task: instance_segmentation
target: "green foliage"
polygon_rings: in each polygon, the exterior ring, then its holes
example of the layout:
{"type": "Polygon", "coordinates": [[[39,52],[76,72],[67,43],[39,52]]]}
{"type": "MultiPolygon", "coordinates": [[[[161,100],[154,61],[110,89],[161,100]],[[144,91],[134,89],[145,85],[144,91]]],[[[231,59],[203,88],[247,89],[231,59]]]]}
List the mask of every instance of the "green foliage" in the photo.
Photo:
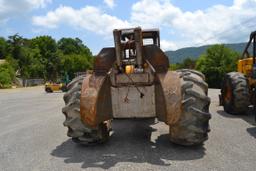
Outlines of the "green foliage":
{"type": "Polygon", "coordinates": [[[170,67],[171,70],[186,69],[194,69],[196,65],[196,60],[194,60],[190,58],[185,58],[185,60],[181,63],[171,64],[170,67]]]}
{"type": "Polygon", "coordinates": [[[200,71],[205,74],[207,83],[209,84],[209,87],[216,88],[220,88],[221,81],[225,73],[229,72],[234,71],[236,70],[236,66],[239,55],[238,53],[228,48],[223,45],[215,45],[211,47],[210,47],[205,54],[201,55],[196,64],[196,69],[200,71]]]}
{"type": "Polygon", "coordinates": [[[10,64],[6,63],[2,64],[0,66],[0,88],[7,88],[11,87],[13,81],[15,77],[15,72],[13,68],[10,64]]]}
{"type": "Polygon", "coordinates": [[[10,76],[8,72],[4,70],[5,71],[0,71],[0,88],[10,88],[12,83],[10,76]]]}
{"type": "Polygon", "coordinates": [[[83,54],[87,55],[92,56],[91,52],[90,51],[82,42],[79,38],[71,39],[73,38],[63,38],[59,40],[57,44],[58,45],[58,49],[62,51],[64,55],[71,54],[83,54]]]}
{"type": "Polygon", "coordinates": [[[8,46],[8,51],[13,58],[17,60],[22,59],[24,57],[24,53],[23,49],[24,45],[24,39],[20,36],[17,34],[16,34],[12,36],[9,36],[9,39],[7,40],[8,46]]]}
{"type": "Polygon", "coordinates": [[[7,52],[7,43],[5,39],[1,37],[0,38],[0,59],[2,59],[6,58],[7,52]]]}
{"type": "Polygon", "coordinates": [[[28,57],[29,63],[28,63],[26,68],[26,72],[29,73],[28,77],[31,78],[46,78],[47,73],[45,65],[43,62],[44,61],[42,55],[40,54],[40,50],[37,48],[33,49],[30,49],[30,53],[28,53],[28,57]]]}
{"type": "Polygon", "coordinates": [[[52,37],[48,36],[39,36],[41,37],[37,37],[31,40],[31,48],[35,50],[33,51],[39,53],[34,55],[37,55],[32,58],[37,59],[39,59],[40,63],[36,64],[35,64],[33,68],[43,69],[45,70],[45,72],[41,71],[38,72],[41,73],[42,73],[41,77],[45,77],[44,78],[49,80],[56,81],[57,80],[59,75],[59,71],[61,67],[60,65],[61,63],[59,56],[57,54],[57,44],[55,40],[52,37]],[[40,66],[41,63],[44,66],[40,66]]]}
{"type": "Polygon", "coordinates": [[[82,72],[92,68],[92,63],[93,61],[92,54],[88,47],[84,45],[80,39],[76,38],[75,39],[69,38],[63,38],[56,42],[52,37],[48,36],[41,36],[31,39],[26,39],[22,37],[17,34],[13,35],[14,36],[9,36],[7,40],[0,37],[0,59],[5,58],[8,63],[8,65],[12,67],[11,71],[7,69],[3,70],[2,68],[1,77],[2,85],[10,86],[13,79],[13,73],[17,73],[17,76],[23,78],[23,79],[40,78],[47,80],[55,81],[60,80],[65,77],[73,78],[75,72],[82,72]]]}
{"type": "Polygon", "coordinates": [[[69,74],[68,75],[71,79],[75,77],[74,73],[78,72],[85,71],[92,68],[92,66],[93,60],[91,51],[84,45],[80,39],[76,38],[75,39],[69,38],[63,38],[58,41],[57,45],[59,50],[58,52],[58,56],[60,56],[61,60],[62,74],[63,76],[63,73],[69,74]]]}
{"type": "Polygon", "coordinates": [[[69,55],[63,55],[61,59],[62,69],[62,71],[67,73],[68,74],[70,78],[74,78],[75,76],[74,74],[77,72],[85,71],[92,68],[92,63],[91,59],[84,55],[76,54],[73,54],[69,55]]]}
{"type": "Polygon", "coordinates": [[[169,69],[170,70],[174,71],[180,69],[180,64],[178,63],[176,64],[170,64],[169,69]]]}
{"type": "Polygon", "coordinates": [[[194,60],[191,58],[187,58],[183,61],[184,62],[180,64],[180,68],[183,69],[194,69],[196,65],[196,60],[194,60]]]}

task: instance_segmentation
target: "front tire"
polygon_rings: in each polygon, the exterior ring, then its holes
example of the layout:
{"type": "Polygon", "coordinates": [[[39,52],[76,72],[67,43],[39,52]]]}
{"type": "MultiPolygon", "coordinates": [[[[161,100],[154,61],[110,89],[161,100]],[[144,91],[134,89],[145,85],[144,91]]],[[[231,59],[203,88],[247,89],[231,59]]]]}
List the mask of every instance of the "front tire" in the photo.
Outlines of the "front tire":
{"type": "Polygon", "coordinates": [[[236,115],[239,114],[246,114],[249,110],[248,106],[250,105],[250,92],[247,78],[241,73],[237,72],[232,72],[226,74],[222,83],[221,94],[221,100],[224,107],[224,111],[230,114],[236,115]]]}

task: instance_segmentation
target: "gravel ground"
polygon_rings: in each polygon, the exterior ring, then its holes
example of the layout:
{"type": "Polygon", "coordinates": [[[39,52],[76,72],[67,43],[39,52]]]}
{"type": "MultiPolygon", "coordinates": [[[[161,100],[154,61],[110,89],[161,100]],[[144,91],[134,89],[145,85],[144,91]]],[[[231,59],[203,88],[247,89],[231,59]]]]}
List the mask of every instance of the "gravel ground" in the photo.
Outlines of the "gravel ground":
{"type": "Polygon", "coordinates": [[[219,170],[256,170],[256,127],[254,123],[253,116],[231,116],[225,113],[222,108],[218,106],[218,98],[219,90],[210,89],[209,94],[212,99],[212,103],[210,109],[213,117],[210,122],[211,126],[211,131],[209,135],[209,139],[203,146],[193,147],[184,147],[172,144],[168,140],[168,127],[162,123],[158,123],[144,124],[146,122],[121,120],[114,121],[113,126],[114,131],[109,142],[105,144],[96,146],[86,147],[74,144],[66,135],[66,128],[61,124],[64,120],[64,115],[60,112],[64,104],[62,100],[63,93],[57,93],[47,94],[43,91],[43,87],[36,87],[32,88],[7,90],[0,90],[0,171],[23,171],[38,170],[42,171],[57,170],[101,170],[105,169],[114,170],[219,170]]]}

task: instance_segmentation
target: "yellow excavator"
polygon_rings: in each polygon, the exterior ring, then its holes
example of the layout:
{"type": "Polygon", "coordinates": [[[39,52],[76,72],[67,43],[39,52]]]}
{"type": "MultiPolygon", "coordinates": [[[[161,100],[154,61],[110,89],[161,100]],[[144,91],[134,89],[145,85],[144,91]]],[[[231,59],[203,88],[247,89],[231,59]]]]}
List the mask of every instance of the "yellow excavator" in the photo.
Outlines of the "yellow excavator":
{"type": "Polygon", "coordinates": [[[237,72],[233,72],[227,73],[224,77],[222,84],[220,99],[220,104],[224,106],[224,111],[230,114],[246,114],[249,110],[249,106],[253,105],[255,110],[255,103],[256,72],[256,31],[251,33],[249,41],[246,46],[243,52],[242,56],[238,61],[237,68],[237,72]]]}

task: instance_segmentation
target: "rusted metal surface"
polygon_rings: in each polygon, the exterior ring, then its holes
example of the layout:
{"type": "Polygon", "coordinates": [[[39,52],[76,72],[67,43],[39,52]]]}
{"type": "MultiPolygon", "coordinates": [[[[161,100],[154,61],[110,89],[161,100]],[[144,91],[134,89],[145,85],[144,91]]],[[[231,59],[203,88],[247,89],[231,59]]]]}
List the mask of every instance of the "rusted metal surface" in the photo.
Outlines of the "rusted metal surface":
{"type": "Polygon", "coordinates": [[[115,79],[117,84],[123,84],[125,85],[137,83],[147,84],[150,83],[150,77],[148,73],[143,73],[139,74],[119,74],[115,75],[115,79]]]}
{"type": "Polygon", "coordinates": [[[150,86],[140,86],[136,88],[135,85],[131,86],[128,85],[119,87],[115,87],[111,86],[109,75],[105,76],[99,76],[93,75],[85,78],[83,82],[82,88],[81,99],[81,117],[84,123],[92,127],[96,127],[100,123],[113,118],[140,118],[155,117],[169,125],[175,124],[179,119],[182,112],[181,98],[181,88],[180,77],[178,73],[169,71],[165,74],[158,74],[155,79],[154,85],[150,86]],[[140,95],[141,91],[145,96],[141,98],[140,95]],[[140,90],[139,92],[137,88],[140,90]]]}
{"type": "Polygon", "coordinates": [[[248,81],[250,86],[252,87],[250,88],[255,87],[256,87],[256,79],[249,77],[248,76],[248,81]]]}
{"type": "Polygon", "coordinates": [[[251,33],[250,38],[242,54],[242,59],[245,58],[249,58],[250,56],[250,52],[249,54],[250,48],[252,45],[253,52],[253,56],[252,54],[253,58],[253,64],[255,64],[256,60],[255,62],[256,54],[256,31],[255,31],[251,33]]]}
{"type": "Polygon", "coordinates": [[[114,39],[115,48],[116,60],[118,68],[122,67],[121,66],[121,60],[123,59],[123,55],[121,47],[121,31],[116,29],[116,30],[113,31],[114,39]]]}
{"type": "Polygon", "coordinates": [[[142,68],[143,56],[143,52],[142,50],[143,44],[142,31],[140,27],[139,27],[135,29],[134,32],[134,37],[136,49],[137,61],[137,66],[140,68],[142,68]]]}
{"type": "Polygon", "coordinates": [[[108,76],[97,76],[94,74],[90,76],[88,76],[84,79],[81,92],[80,105],[80,113],[82,121],[87,125],[91,127],[97,127],[99,124],[112,118],[112,106],[111,99],[110,84],[110,80],[108,76]]]}
{"type": "Polygon", "coordinates": [[[165,74],[160,74],[159,73],[158,78],[160,82],[156,88],[156,102],[157,116],[160,121],[164,121],[166,124],[171,125],[176,123],[179,119],[182,112],[182,100],[180,75],[175,72],[169,71],[165,74]]]}
{"type": "Polygon", "coordinates": [[[168,58],[162,50],[158,47],[154,45],[147,45],[149,46],[144,46],[144,55],[145,59],[147,59],[153,67],[157,73],[166,73],[168,71],[169,65],[169,60],[168,58]]]}
{"type": "Polygon", "coordinates": [[[150,73],[141,73],[135,74],[121,74],[113,73],[115,74],[111,74],[111,77],[112,85],[116,87],[119,86],[137,85],[137,86],[141,85],[148,86],[153,84],[154,78],[150,73]]]}
{"type": "Polygon", "coordinates": [[[142,33],[144,39],[151,39],[153,40],[153,44],[159,47],[160,47],[160,36],[159,29],[149,29],[147,30],[143,30],[142,33]]]}
{"type": "Polygon", "coordinates": [[[96,75],[106,75],[113,66],[113,65],[115,62],[116,61],[115,48],[103,48],[100,53],[96,56],[94,63],[94,65],[93,70],[96,75]]]}
{"type": "Polygon", "coordinates": [[[140,92],[133,86],[117,87],[118,88],[113,87],[111,88],[112,96],[112,102],[113,114],[114,118],[147,118],[156,117],[155,98],[154,84],[153,86],[149,86],[137,87],[140,91],[140,92]],[[145,95],[142,97],[140,95],[141,92],[145,95]]]}
{"type": "Polygon", "coordinates": [[[160,44],[159,31],[157,30],[148,30],[142,31],[139,27],[134,29],[118,30],[114,30],[115,48],[106,48],[102,49],[100,53],[96,56],[94,64],[94,70],[95,74],[100,75],[106,75],[113,66],[116,61],[117,67],[121,67],[124,56],[126,53],[123,52],[128,49],[134,51],[136,48],[136,57],[137,65],[142,65],[147,60],[149,61],[156,71],[158,73],[163,73],[168,71],[169,66],[169,62],[168,58],[165,54],[160,48],[160,44]],[[142,38],[149,39],[153,39],[153,44],[142,47],[142,38]],[[128,37],[130,38],[128,42],[121,43],[121,39],[124,39],[128,37]],[[138,38],[135,41],[134,38],[138,38]]]}
{"type": "Polygon", "coordinates": [[[101,123],[114,117],[128,118],[133,117],[153,117],[157,116],[160,121],[163,121],[170,125],[178,121],[181,111],[181,91],[179,74],[172,72],[168,72],[169,65],[169,61],[166,55],[159,47],[160,43],[159,32],[158,30],[150,31],[142,31],[141,28],[133,28],[135,29],[114,30],[115,48],[104,48],[95,59],[94,68],[94,72],[90,77],[86,77],[82,85],[81,102],[81,117],[84,123],[92,127],[94,127],[101,123]],[[136,63],[128,64],[139,68],[142,67],[142,72],[126,74],[123,69],[128,65],[127,61],[136,63]],[[147,39],[150,38],[154,40],[152,45],[143,46],[143,38],[147,39]]]}

